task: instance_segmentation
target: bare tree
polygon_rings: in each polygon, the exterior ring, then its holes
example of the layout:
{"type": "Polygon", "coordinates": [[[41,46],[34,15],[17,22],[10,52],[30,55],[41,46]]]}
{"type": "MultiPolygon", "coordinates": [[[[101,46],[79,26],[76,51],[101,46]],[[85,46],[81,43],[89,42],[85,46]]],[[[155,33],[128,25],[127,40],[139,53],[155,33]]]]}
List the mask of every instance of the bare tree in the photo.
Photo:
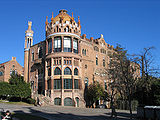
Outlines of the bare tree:
{"type": "MultiPolygon", "coordinates": [[[[132,113],[131,102],[133,94],[136,88],[137,80],[138,82],[138,77],[140,76],[138,70],[139,72],[139,65],[132,61],[133,60],[129,58],[127,54],[127,51],[122,48],[119,46],[118,45],[115,49],[115,52],[112,53],[108,56],[110,56],[110,60],[108,72],[109,76],[112,81],[110,85],[111,89],[116,89],[113,91],[117,91],[120,94],[121,98],[129,102],[129,106],[131,119],[132,119],[132,113]]],[[[112,102],[111,100],[111,104],[112,106],[112,102]]]]}
{"type": "Polygon", "coordinates": [[[155,76],[160,73],[159,72],[158,66],[155,67],[153,63],[154,63],[154,58],[151,51],[156,48],[152,47],[144,48],[142,53],[141,51],[141,53],[137,55],[132,55],[135,57],[135,61],[140,65],[141,79],[139,82],[139,86],[137,88],[137,92],[139,96],[143,96],[138,98],[141,100],[139,100],[140,104],[147,105],[151,104],[150,103],[149,92],[151,90],[152,76],[155,76]],[[140,94],[142,95],[139,95],[140,94]]]}

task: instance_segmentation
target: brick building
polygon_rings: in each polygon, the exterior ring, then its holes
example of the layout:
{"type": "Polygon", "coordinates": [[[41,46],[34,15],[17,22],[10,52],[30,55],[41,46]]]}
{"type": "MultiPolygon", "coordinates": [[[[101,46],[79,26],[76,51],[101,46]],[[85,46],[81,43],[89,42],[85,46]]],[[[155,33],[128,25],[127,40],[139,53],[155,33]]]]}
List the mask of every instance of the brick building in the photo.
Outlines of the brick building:
{"type": "Polygon", "coordinates": [[[78,18],[78,22],[75,21],[72,12],[72,16],[68,15],[66,10],[60,10],[58,15],[54,18],[52,12],[52,17],[50,23],[47,16],[45,24],[46,39],[34,45],[33,44],[33,32],[31,28],[33,22],[28,22],[28,30],[24,33],[26,33],[25,37],[24,66],[24,77],[25,81],[30,82],[32,88],[33,94],[43,94],[52,101],[55,105],[70,106],[84,107],[86,103],[85,104],[84,95],[85,88],[94,81],[97,81],[103,85],[106,90],[108,84],[107,76],[104,69],[108,67],[107,66],[109,61],[108,52],[113,50],[113,46],[106,43],[102,34],[100,38],[94,39],[92,36],[90,39],[86,38],[86,34],[81,35],[81,26],[79,16],[78,18]]]}
{"type": "Polygon", "coordinates": [[[8,82],[9,79],[11,74],[12,74],[13,71],[18,74],[22,75],[23,77],[24,71],[24,70],[22,66],[16,61],[16,57],[12,57],[12,60],[8,61],[4,63],[0,64],[0,82],[8,82]]]}

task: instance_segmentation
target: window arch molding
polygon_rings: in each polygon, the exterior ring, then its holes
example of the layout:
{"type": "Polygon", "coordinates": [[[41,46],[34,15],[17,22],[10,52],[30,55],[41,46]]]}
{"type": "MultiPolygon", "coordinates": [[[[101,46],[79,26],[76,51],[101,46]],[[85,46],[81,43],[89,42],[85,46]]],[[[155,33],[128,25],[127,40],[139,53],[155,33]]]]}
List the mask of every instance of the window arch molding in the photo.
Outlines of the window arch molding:
{"type": "Polygon", "coordinates": [[[58,67],[57,66],[54,70],[54,75],[61,75],[61,69],[58,67]]]}
{"type": "Polygon", "coordinates": [[[64,75],[72,75],[72,72],[70,68],[68,67],[67,66],[64,70],[64,75]]]}

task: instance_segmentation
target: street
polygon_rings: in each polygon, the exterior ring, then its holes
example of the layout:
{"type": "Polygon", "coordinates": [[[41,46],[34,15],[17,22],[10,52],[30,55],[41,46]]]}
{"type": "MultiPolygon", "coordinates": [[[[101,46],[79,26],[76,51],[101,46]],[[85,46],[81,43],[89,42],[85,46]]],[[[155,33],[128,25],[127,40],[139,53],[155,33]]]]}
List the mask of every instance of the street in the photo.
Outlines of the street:
{"type": "MultiPolygon", "coordinates": [[[[3,108],[5,111],[8,110],[12,112],[19,113],[28,113],[34,115],[43,117],[48,119],[49,120],[110,120],[114,118],[110,118],[111,113],[110,115],[111,110],[109,109],[101,109],[83,108],[66,107],[56,106],[44,106],[40,107],[30,106],[16,105],[0,103],[0,108],[3,108]]],[[[120,110],[116,110],[117,112],[117,118],[114,119],[118,120],[129,120],[129,111],[120,110]]],[[[133,113],[136,114],[135,110],[133,113]]]]}

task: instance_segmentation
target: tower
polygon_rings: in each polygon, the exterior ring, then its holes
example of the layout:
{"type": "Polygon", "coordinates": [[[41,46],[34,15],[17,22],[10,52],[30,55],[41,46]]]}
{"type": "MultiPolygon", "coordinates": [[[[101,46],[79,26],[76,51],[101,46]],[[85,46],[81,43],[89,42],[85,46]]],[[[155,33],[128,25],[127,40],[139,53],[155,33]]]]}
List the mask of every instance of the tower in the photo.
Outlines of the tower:
{"type": "Polygon", "coordinates": [[[29,82],[28,78],[29,72],[28,70],[29,66],[29,52],[30,48],[33,44],[33,33],[34,33],[31,28],[32,24],[32,22],[30,21],[28,21],[28,30],[25,31],[25,39],[24,54],[24,80],[27,82],[29,82]]]}

